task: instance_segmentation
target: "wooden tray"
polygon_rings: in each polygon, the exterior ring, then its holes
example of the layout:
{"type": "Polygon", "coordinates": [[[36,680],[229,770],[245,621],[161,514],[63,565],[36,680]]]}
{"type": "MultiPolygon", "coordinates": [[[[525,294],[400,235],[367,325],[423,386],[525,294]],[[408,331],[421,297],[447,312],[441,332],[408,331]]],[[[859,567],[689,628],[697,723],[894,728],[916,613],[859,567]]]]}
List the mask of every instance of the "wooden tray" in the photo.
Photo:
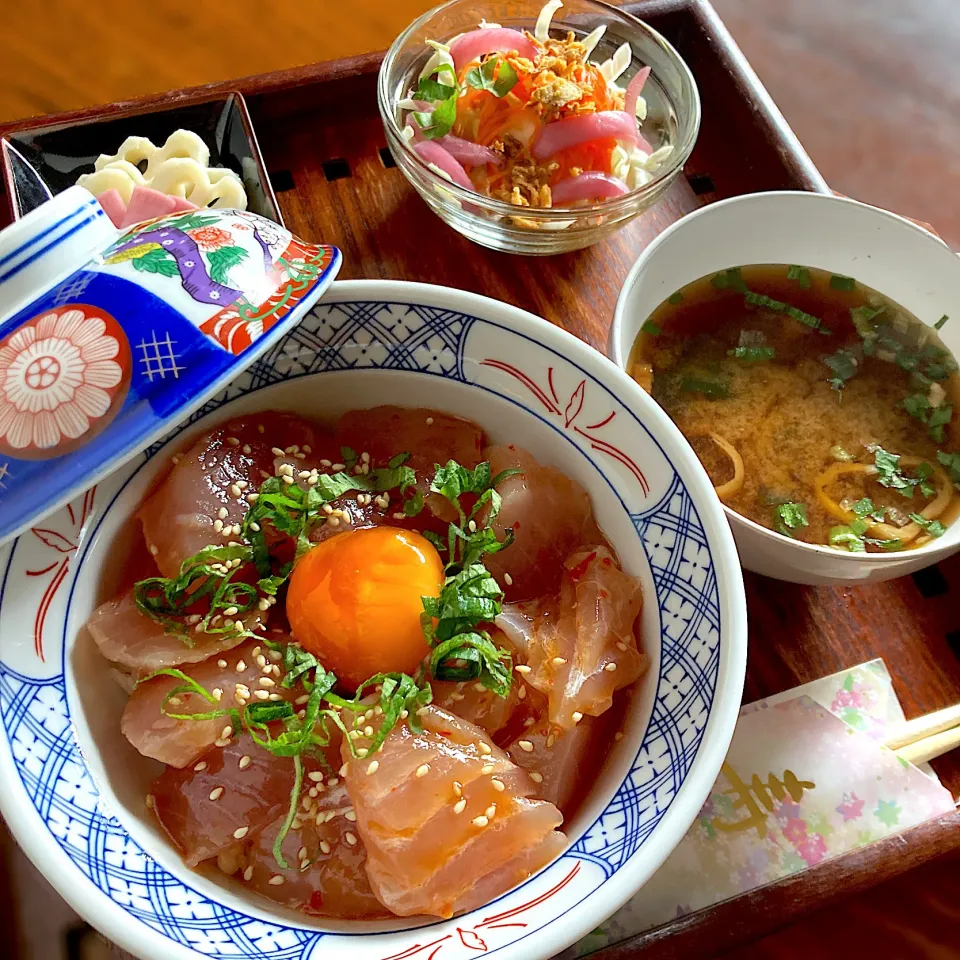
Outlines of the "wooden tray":
{"type": "MultiPolygon", "coordinates": [[[[626,6],[664,34],[691,66],[702,94],[703,120],[699,141],[685,170],[657,208],[593,249],[546,259],[509,256],[478,248],[439,222],[391,163],[374,95],[380,54],[326,63],[3,127],[0,133],[29,126],[104,117],[133,106],[168,105],[179,97],[240,90],[247,98],[259,142],[288,227],[305,238],[337,244],[345,254],[341,277],[407,279],[454,286],[511,302],[548,318],[603,351],[619,288],[641,248],[668,225],[704,203],[749,192],[780,189],[829,190],[761,85],[707,0],[648,0],[626,6]]],[[[960,594],[960,557],[913,576],[885,584],[852,588],[807,588],[746,575],[751,637],[745,700],[755,700],[876,657],[884,657],[909,718],[960,701],[960,612],[951,600],[960,594]]],[[[622,960],[643,948],[645,957],[710,957],[724,947],[756,937],[816,907],[897,874],[960,845],[960,817],[951,816],[809,870],[796,877],[676,921],[595,955],[598,960],[622,960]]],[[[953,754],[935,763],[942,780],[955,794],[960,792],[960,756],[953,754]]]]}

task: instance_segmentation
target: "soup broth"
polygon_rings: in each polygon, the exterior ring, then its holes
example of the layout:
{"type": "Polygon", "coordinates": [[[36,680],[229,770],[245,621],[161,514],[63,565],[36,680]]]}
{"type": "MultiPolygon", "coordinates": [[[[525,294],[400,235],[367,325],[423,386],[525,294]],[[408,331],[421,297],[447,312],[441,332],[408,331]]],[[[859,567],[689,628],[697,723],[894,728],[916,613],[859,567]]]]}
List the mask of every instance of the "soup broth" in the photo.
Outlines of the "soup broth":
{"type": "Polygon", "coordinates": [[[948,318],[929,326],[886,297],[851,278],[796,266],[755,264],[700,278],[665,300],[645,322],[633,348],[629,370],[637,381],[662,405],[694,447],[725,504],[751,520],[789,537],[857,552],[911,549],[938,537],[959,510],[954,486],[960,478],[960,460],[953,414],[958,385],[957,363],[935,332],[948,318]]]}

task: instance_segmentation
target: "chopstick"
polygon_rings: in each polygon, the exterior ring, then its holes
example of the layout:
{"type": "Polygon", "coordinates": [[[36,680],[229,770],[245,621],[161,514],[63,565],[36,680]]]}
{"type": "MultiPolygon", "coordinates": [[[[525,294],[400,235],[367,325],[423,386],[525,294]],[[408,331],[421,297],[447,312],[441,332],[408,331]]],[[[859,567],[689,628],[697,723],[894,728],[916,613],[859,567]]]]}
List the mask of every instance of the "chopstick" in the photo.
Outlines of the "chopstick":
{"type": "Polygon", "coordinates": [[[904,723],[893,729],[885,742],[886,746],[892,750],[903,760],[916,764],[928,761],[944,754],[960,745],[960,703],[904,723]]]}

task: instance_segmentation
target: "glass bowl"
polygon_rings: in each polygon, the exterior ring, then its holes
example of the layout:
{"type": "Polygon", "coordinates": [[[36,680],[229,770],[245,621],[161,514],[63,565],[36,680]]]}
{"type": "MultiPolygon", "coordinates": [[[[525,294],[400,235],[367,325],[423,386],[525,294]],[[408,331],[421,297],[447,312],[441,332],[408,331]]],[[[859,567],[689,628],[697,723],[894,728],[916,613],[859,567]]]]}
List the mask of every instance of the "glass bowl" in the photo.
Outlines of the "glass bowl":
{"type": "Polygon", "coordinates": [[[399,101],[408,96],[431,52],[426,40],[446,42],[460,34],[477,28],[481,20],[531,32],[543,5],[539,0],[454,0],[425,13],[396,38],[382,63],[378,83],[378,101],[389,145],[399,168],[437,215],[461,234],[487,248],[530,255],[556,254],[591,246],[655,204],[680,172],[694,146],[700,122],[700,99],[692,74],[675,49],[656,31],[627,13],[597,0],[568,0],[554,15],[550,32],[553,38],[571,31],[580,39],[603,24],[607,30],[589,58],[597,64],[612,56],[621,44],[629,42],[634,58],[617,83],[623,88],[644,65],[652,68],[642,92],[648,110],[641,131],[655,150],[668,144],[674,148],[648,183],[618,198],[569,207],[535,208],[518,206],[462,188],[436,172],[416,154],[402,134],[399,101]]]}

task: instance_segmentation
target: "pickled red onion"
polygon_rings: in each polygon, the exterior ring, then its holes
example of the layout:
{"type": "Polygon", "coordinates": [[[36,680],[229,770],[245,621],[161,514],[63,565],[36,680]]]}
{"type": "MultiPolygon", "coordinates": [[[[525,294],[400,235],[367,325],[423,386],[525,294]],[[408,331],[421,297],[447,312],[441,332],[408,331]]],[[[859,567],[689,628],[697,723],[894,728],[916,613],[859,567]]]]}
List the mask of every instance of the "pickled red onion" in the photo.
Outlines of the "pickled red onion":
{"type": "Polygon", "coordinates": [[[458,75],[465,65],[489,53],[507,53],[515,51],[522,57],[532,61],[536,59],[539,52],[535,44],[521,32],[512,29],[500,27],[479,29],[466,33],[451,44],[449,50],[458,75]]]}
{"type": "Polygon", "coordinates": [[[633,143],[649,154],[653,149],[639,133],[636,118],[623,111],[602,111],[569,117],[546,124],[532,150],[535,159],[542,161],[562,150],[599,139],[612,138],[633,143]]]}
{"type": "Polygon", "coordinates": [[[501,157],[490,148],[456,136],[449,134],[439,138],[435,142],[441,146],[457,161],[466,167],[492,163],[499,166],[502,161],[501,157]]]}
{"type": "Polygon", "coordinates": [[[552,187],[552,200],[554,206],[562,206],[581,200],[598,200],[614,198],[628,193],[629,189],[623,181],[604,173],[590,171],[562,181],[552,187]]]}
{"type": "Polygon", "coordinates": [[[475,192],[475,188],[466,173],[462,165],[453,157],[449,151],[435,141],[424,140],[413,145],[413,149],[425,163],[435,166],[449,176],[453,183],[465,189],[475,192]]]}
{"type": "Polygon", "coordinates": [[[625,95],[624,112],[631,117],[636,117],[636,111],[638,99],[645,83],[651,71],[651,67],[647,66],[641,69],[631,80],[626,88],[625,95]]]}

